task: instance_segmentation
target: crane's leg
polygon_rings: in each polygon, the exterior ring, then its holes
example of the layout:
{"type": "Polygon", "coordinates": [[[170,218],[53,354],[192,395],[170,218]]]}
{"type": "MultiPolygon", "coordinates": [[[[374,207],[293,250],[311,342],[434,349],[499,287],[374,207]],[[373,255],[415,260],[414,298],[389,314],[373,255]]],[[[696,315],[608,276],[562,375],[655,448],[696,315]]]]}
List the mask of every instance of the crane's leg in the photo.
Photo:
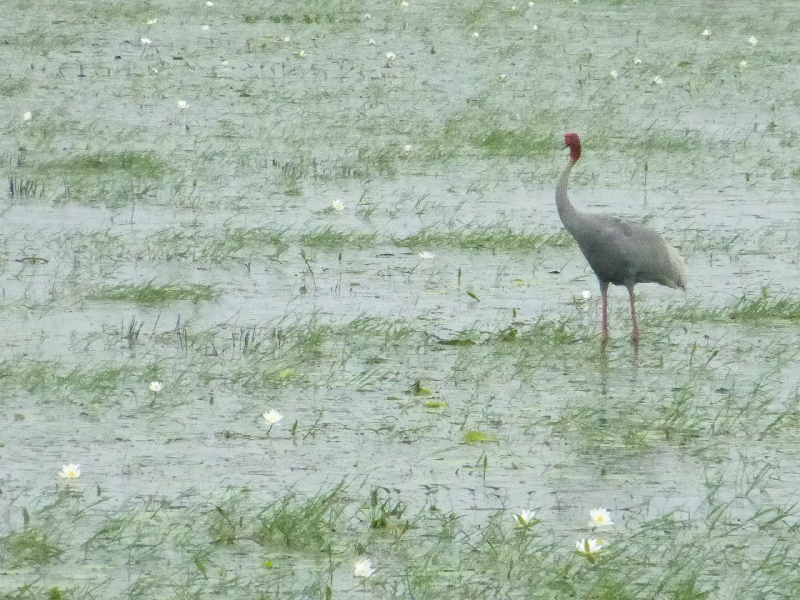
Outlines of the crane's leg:
{"type": "Polygon", "coordinates": [[[607,298],[609,282],[599,280],[601,294],[602,312],[602,330],[601,341],[604,345],[608,341],[609,337],[608,330],[608,303],[607,298]]]}
{"type": "Polygon", "coordinates": [[[635,306],[634,285],[625,286],[628,288],[630,299],[631,312],[633,323],[633,331],[631,337],[634,343],[637,343],[639,338],[639,333],[637,320],[635,306]]]}

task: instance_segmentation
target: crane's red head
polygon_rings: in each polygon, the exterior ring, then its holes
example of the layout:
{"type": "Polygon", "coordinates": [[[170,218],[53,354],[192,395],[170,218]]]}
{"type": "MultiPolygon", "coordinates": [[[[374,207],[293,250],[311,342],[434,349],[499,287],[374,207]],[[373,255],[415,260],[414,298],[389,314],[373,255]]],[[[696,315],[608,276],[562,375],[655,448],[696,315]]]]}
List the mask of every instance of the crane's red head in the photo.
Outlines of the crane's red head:
{"type": "Polygon", "coordinates": [[[565,134],[565,147],[569,147],[571,151],[570,156],[574,163],[578,161],[581,155],[581,143],[578,134],[573,132],[565,134]]]}

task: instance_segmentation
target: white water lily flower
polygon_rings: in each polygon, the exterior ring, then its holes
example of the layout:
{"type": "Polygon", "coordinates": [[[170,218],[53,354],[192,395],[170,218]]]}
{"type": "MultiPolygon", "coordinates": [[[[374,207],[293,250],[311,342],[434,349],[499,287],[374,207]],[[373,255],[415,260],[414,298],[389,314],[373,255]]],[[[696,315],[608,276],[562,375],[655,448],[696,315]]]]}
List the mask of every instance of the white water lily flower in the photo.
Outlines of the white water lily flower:
{"type": "Polygon", "coordinates": [[[475,32],[474,31],[473,36],[476,38],[480,37],[480,33],[479,32],[475,32]]]}
{"type": "Polygon", "coordinates": [[[179,108],[183,110],[184,109],[188,108],[190,106],[187,101],[183,100],[179,100],[175,102],[179,108]]]}
{"type": "Polygon", "coordinates": [[[151,44],[152,44],[152,40],[150,38],[144,37],[140,39],[141,43],[141,44],[147,46],[151,44]]]}
{"type": "Polygon", "coordinates": [[[659,76],[655,76],[652,81],[652,84],[659,85],[661,85],[663,82],[662,78],[659,76]]]}
{"type": "Polygon", "coordinates": [[[522,512],[514,515],[521,524],[525,524],[531,521],[535,518],[535,510],[523,510],[522,512]]]}
{"type": "Polygon", "coordinates": [[[271,425],[273,425],[280,421],[284,416],[272,409],[268,412],[263,414],[265,421],[271,425]]]}
{"type": "Polygon", "coordinates": [[[618,72],[615,70],[611,70],[610,72],[610,76],[615,80],[617,80],[619,77],[618,72]]]}
{"type": "Polygon", "coordinates": [[[602,527],[613,525],[609,511],[602,508],[590,510],[590,519],[588,526],[593,528],[602,527]]]}
{"type": "Polygon", "coordinates": [[[401,2],[401,6],[406,7],[410,6],[409,5],[409,3],[405,0],[402,1],[404,2],[401,2]]]}
{"type": "Polygon", "coordinates": [[[502,72],[499,76],[499,80],[502,82],[506,82],[508,79],[507,75],[503,73],[502,72]]]}
{"type": "Polygon", "coordinates": [[[80,477],[80,464],[69,464],[67,465],[63,465],[62,470],[59,474],[62,478],[69,479],[76,478],[80,477]]]}
{"type": "Polygon", "coordinates": [[[31,111],[28,111],[23,114],[23,119],[24,121],[28,121],[32,120],[32,115],[31,111]]]}
{"type": "Polygon", "coordinates": [[[307,57],[304,51],[305,50],[300,50],[298,54],[298,57],[303,58],[307,57]]]}
{"type": "Polygon", "coordinates": [[[364,15],[364,18],[368,20],[369,19],[371,19],[371,14],[368,13],[364,15]]]}
{"type": "Polygon", "coordinates": [[[372,567],[370,559],[363,559],[356,564],[354,571],[354,576],[359,577],[367,578],[371,576],[376,570],[372,567]]]}
{"type": "Polygon", "coordinates": [[[157,23],[157,19],[151,19],[146,22],[147,25],[153,25],[157,23]]]}
{"type": "Polygon", "coordinates": [[[391,52],[387,52],[386,55],[385,55],[388,60],[391,61],[395,60],[396,56],[395,54],[391,52]]]}
{"type": "Polygon", "coordinates": [[[590,291],[588,290],[584,290],[581,292],[581,296],[583,300],[587,300],[591,299],[592,295],[590,291]]]}
{"type": "Polygon", "coordinates": [[[710,37],[711,33],[710,30],[706,29],[704,31],[703,29],[702,35],[705,37],[710,37]]]}
{"type": "Polygon", "coordinates": [[[335,200],[331,203],[331,208],[336,211],[341,211],[344,209],[344,205],[342,201],[339,199],[335,200]]]}
{"type": "Polygon", "coordinates": [[[290,36],[286,36],[284,39],[285,42],[290,42],[291,40],[290,36]]]}
{"type": "Polygon", "coordinates": [[[423,259],[424,260],[429,260],[435,258],[435,254],[432,253],[428,251],[423,251],[418,254],[419,258],[423,259]]]}
{"type": "Polygon", "coordinates": [[[370,37],[369,44],[370,45],[375,45],[375,40],[371,38],[370,37]]]}
{"type": "Polygon", "coordinates": [[[636,65],[637,66],[642,64],[642,60],[638,58],[635,58],[634,61],[634,65],[636,65]]]}
{"type": "Polygon", "coordinates": [[[576,549],[578,553],[583,556],[590,557],[600,552],[605,546],[601,541],[593,538],[588,539],[584,538],[576,542],[576,549]]]}
{"type": "Polygon", "coordinates": [[[213,2],[209,0],[209,1],[206,2],[206,6],[211,7],[213,6],[213,2]]]}
{"type": "Polygon", "coordinates": [[[152,381],[149,385],[149,389],[154,392],[156,393],[162,390],[163,389],[163,385],[161,382],[157,381],[152,381]]]}
{"type": "Polygon", "coordinates": [[[533,27],[533,31],[537,31],[539,30],[538,25],[535,24],[533,27]]]}
{"type": "Polygon", "coordinates": [[[757,38],[755,36],[751,36],[748,40],[748,43],[753,46],[755,46],[758,42],[757,38]]]}
{"type": "Polygon", "coordinates": [[[744,60],[739,63],[739,68],[743,70],[746,68],[747,68],[748,64],[746,60],[745,62],[744,60]]]}
{"type": "Polygon", "coordinates": [[[413,146],[410,144],[406,144],[403,148],[404,152],[407,153],[411,152],[413,150],[413,146]]]}
{"type": "Polygon", "coordinates": [[[202,28],[203,31],[208,31],[210,28],[210,26],[208,25],[204,25],[202,28]]]}
{"type": "Polygon", "coordinates": [[[535,6],[534,5],[534,2],[528,2],[528,6],[531,7],[535,6]]]}
{"type": "Polygon", "coordinates": [[[514,514],[514,517],[516,521],[515,529],[522,530],[527,530],[541,521],[535,519],[535,510],[523,510],[522,512],[514,514]]]}

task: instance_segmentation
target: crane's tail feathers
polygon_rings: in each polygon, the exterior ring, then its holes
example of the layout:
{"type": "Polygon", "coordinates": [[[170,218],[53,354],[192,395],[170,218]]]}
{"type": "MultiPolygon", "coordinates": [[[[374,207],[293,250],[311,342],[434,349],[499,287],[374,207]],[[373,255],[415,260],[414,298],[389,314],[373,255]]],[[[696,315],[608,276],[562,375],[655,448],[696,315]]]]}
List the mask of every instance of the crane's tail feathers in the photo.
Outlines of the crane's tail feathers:
{"type": "Polygon", "coordinates": [[[684,261],[678,252],[674,247],[667,245],[670,261],[670,269],[669,278],[671,287],[677,288],[686,291],[687,287],[687,279],[684,267],[684,261]]]}

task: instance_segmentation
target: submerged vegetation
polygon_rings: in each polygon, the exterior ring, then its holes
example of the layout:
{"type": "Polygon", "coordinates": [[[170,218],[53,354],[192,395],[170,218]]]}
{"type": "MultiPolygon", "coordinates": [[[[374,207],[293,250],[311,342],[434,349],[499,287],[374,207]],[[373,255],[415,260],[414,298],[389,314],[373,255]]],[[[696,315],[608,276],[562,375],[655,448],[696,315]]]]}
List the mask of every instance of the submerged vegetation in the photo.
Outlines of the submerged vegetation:
{"type": "MultiPolygon", "coordinates": [[[[797,557],[789,542],[780,539],[781,522],[797,522],[798,513],[793,505],[774,504],[734,519],[739,506],[762,492],[770,472],[763,470],[742,482],[733,500],[718,497],[718,481],[709,482],[707,495],[693,515],[679,509],[649,518],[644,507],[631,508],[624,527],[610,523],[600,539],[565,540],[553,530],[560,515],[545,509],[514,514],[502,508],[484,516],[480,525],[462,515],[430,504],[413,513],[400,497],[381,489],[355,490],[343,483],[300,499],[294,491],[280,493],[264,508],[259,507],[260,494],[248,489],[232,489],[204,497],[191,490],[173,498],[145,496],[111,513],[100,502],[88,503],[82,492],[71,492],[62,503],[30,514],[31,523],[56,516],[77,519],[83,531],[80,544],[55,547],[36,526],[0,538],[0,551],[16,566],[31,564],[41,567],[51,564],[67,549],[81,552],[87,561],[106,555],[112,566],[121,567],[125,557],[154,565],[136,581],[156,596],[176,589],[187,595],[207,593],[229,597],[233,588],[239,597],[257,597],[246,590],[280,588],[287,597],[329,596],[345,582],[364,576],[362,595],[396,598],[435,598],[445,590],[458,589],[474,598],[572,596],[589,593],[594,597],[623,598],[669,597],[702,598],[714,591],[734,587],[757,594],[764,570],[771,572],[770,587],[777,597],[788,598],[800,581],[791,566],[797,557]],[[221,556],[237,554],[245,570],[233,578],[217,569],[221,556]],[[166,557],[186,554],[189,577],[171,575],[166,557]],[[747,543],[748,530],[759,529],[774,540],[763,547],[747,543]],[[298,576],[291,566],[302,560],[306,574],[298,576]]],[[[92,588],[69,579],[57,587],[83,597],[96,597],[92,588]]],[[[592,532],[584,523],[571,523],[574,529],[592,532]]]]}
{"type": "Polygon", "coordinates": [[[105,175],[126,175],[134,178],[147,179],[145,178],[157,179],[164,175],[166,169],[157,157],[155,152],[117,151],[113,152],[99,152],[91,154],[81,154],[45,165],[39,170],[43,173],[49,173],[54,172],[78,179],[89,177],[101,177],[105,175]]]}
{"type": "Polygon", "coordinates": [[[756,7],[740,0],[711,8],[640,2],[373,2],[360,0],[174,2],[36,3],[36,10],[59,19],[34,19],[28,2],[8,0],[1,96],[6,102],[3,173],[8,184],[0,247],[3,341],[0,358],[4,428],[0,446],[0,599],[275,598],[700,600],[798,597],[798,494],[793,476],[800,458],[797,330],[798,150],[796,5],[786,0],[756,7]],[[600,302],[595,278],[558,218],[552,196],[565,131],[580,131],[587,151],[574,175],[573,200],[583,210],[639,217],[673,242],[687,262],[687,295],[654,286],[637,286],[642,335],[638,352],[632,347],[626,289],[611,291],[609,344],[600,346],[600,302]]]}
{"type": "Polygon", "coordinates": [[[86,299],[103,302],[129,302],[142,305],[160,305],[183,301],[188,301],[194,303],[213,300],[219,296],[220,291],[209,285],[195,284],[171,284],[157,285],[152,281],[141,284],[123,284],[100,288],[86,293],[86,299]]]}
{"type": "Polygon", "coordinates": [[[753,298],[744,297],[736,301],[730,309],[730,319],[747,322],[771,320],[782,321],[800,321],[800,299],[787,295],[781,295],[777,297],[770,297],[768,289],[764,288],[760,296],[753,298]]]}
{"type": "Polygon", "coordinates": [[[532,252],[545,246],[562,247],[574,245],[574,241],[568,233],[562,230],[554,233],[533,233],[515,230],[510,227],[500,226],[483,226],[463,228],[454,230],[429,229],[401,238],[395,238],[394,243],[400,247],[417,248],[451,248],[513,252],[525,251],[532,252]]]}
{"type": "Polygon", "coordinates": [[[694,323],[711,322],[726,323],[757,324],[764,325],[771,322],[777,325],[800,320],[800,301],[788,294],[771,294],[765,286],[758,295],[746,296],[730,301],[726,305],[714,307],[705,306],[698,303],[688,303],[683,305],[670,307],[666,312],[656,318],[662,322],[683,321],[694,323]]]}

